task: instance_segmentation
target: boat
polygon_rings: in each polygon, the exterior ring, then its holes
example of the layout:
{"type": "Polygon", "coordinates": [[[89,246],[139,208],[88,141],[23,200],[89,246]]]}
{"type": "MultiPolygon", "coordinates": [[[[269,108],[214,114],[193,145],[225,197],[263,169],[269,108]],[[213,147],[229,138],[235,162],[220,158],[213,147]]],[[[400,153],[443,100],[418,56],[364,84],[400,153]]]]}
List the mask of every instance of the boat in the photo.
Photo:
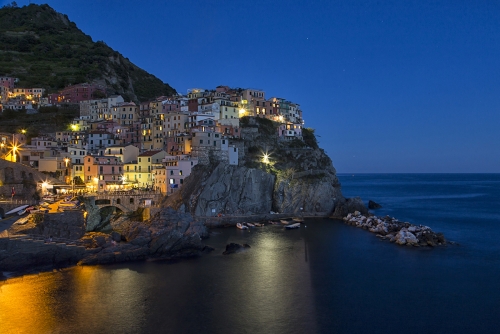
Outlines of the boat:
{"type": "Polygon", "coordinates": [[[262,223],[255,223],[253,224],[257,227],[261,227],[265,225],[262,223]]]}
{"type": "Polygon", "coordinates": [[[245,224],[249,227],[255,227],[255,224],[251,223],[250,223],[245,224]]]}
{"type": "Polygon", "coordinates": [[[20,216],[26,213],[26,209],[24,209],[19,211],[16,213],[20,216]]]}
{"type": "Polygon", "coordinates": [[[18,212],[26,209],[29,205],[23,205],[21,206],[20,206],[16,208],[5,213],[5,215],[9,215],[11,214],[18,213],[18,212]]]}
{"type": "Polygon", "coordinates": [[[236,226],[237,228],[243,230],[248,229],[248,227],[240,223],[237,223],[236,226]]]}
{"type": "Polygon", "coordinates": [[[47,195],[42,197],[42,200],[51,204],[55,202],[56,201],[56,197],[55,196],[47,195]]]}
{"type": "Polygon", "coordinates": [[[61,202],[58,204],[59,208],[64,209],[73,209],[78,207],[79,203],[80,202],[74,201],[64,201],[66,202],[61,202]]]}
{"type": "Polygon", "coordinates": [[[295,217],[291,219],[295,222],[302,223],[304,222],[304,219],[299,217],[295,217]]]}
{"type": "Polygon", "coordinates": [[[280,222],[274,221],[269,221],[270,224],[275,225],[280,225],[280,222]]]}
{"type": "Polygon", "coordinates": [[[285,226],[286,229],[295,229],[300,227],[300,223],[296,223],[289,225],[285,226]]]}
{"type": "Polygon", "coordinates": [[[281,224],[286,225],[290,224],[289,223],[288,221],[284,220],[280,220],[281,224]]]}

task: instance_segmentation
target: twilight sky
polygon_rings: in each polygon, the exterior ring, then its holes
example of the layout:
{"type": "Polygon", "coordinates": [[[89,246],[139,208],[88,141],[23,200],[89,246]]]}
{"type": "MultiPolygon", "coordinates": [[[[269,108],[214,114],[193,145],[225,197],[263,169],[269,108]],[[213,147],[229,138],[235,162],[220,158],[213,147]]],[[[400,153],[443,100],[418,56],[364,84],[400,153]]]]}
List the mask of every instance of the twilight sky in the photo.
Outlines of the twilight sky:
{"type": "MultiPolygon", "coordinates": [[[[47,3],[56,10],[64,14],[95,41],[102,40],[140,67],[162,79],[184,95],[189,88],[214,88],[218,85],[263,89],[268,98],[273,96],[285,98],[301,105],[307,127],[315,128],[321,146],[328,153],[339,173],[444,172],[500,172],[500,2],[485,0],[414,1],[256,0],[251,1],[223,0],[206,1],[182,0],[163,1],[93,0],[46,0],[31,3],[47,3]]],[[[28,0],[18,0],[18,6],[28,5],[28,0]]],[[[12,1],[0,1],[3,6],[12,1]]]]}

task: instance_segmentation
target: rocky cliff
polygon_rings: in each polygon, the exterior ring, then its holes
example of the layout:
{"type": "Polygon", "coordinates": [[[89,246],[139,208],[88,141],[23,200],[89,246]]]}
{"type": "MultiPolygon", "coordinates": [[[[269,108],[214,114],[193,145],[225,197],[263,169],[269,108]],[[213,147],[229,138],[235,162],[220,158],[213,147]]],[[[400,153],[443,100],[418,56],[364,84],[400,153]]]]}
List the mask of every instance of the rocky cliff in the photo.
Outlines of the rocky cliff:
{"type": "Polygon", "coordinates": [[[164,205],[189,212],[196,216],[212,216],[220,214],[236,215],[241,214],[248,215],[265,214],[271,211],[282,213],[302,213],[328,216],[346,202],[341,192],[335,169],[329,157],[317,145],[313,132],[309,129],[303,140],[297,139],[290,141],[278,140],[276,124],[266,119],[242,118],[242,139],[232,139],[229,144],[238,147],[240,153],[239,166],[232,166],[225,162],[212,159],[208,164],[196,166],[190,176],[185,179],[183,187],[167,199],[164,205]]]}

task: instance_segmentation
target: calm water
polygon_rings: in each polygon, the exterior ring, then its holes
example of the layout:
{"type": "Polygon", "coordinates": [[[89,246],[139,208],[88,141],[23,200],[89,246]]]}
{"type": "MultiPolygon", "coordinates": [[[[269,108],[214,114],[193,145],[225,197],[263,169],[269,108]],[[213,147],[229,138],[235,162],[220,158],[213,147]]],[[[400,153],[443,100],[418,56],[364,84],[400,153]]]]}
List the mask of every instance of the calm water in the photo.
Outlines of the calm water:
{"type": "Polygon", "coordinates": [[[377,239],[373,234],[330,220],[310,220],[298,230],[285,230],[279,226],[268,226],[248,232],[234,228],[217,230],[207,242],[218,249],[206,257],[174,263],[138,263],[99,267],[80,267],[54,272],[9,279],[0,286],[0,333],[497,333],[500,325],[500,175],[388,175],[340,175],[345,196],[360,195],[366,202],[370,199],[384,205],[376,214],[389,215],[418,224],[428,225],[461,245],[434,249],[418,249],[397,246],[377,239]],[[220,255],[228,242],[249,243],[252,248],[243,253],[226,256],[220,255]]]}

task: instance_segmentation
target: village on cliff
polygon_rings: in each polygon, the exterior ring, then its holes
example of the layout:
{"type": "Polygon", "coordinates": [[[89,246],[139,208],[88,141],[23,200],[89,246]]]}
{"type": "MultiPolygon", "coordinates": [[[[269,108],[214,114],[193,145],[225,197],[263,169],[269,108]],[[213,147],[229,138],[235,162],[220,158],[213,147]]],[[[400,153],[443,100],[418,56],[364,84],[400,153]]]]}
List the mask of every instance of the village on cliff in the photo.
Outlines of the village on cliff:
{"type": "MultiPolygon", "coordinates": [[[[150,101],[137,103],[124,101],[121,95],[106,96],[106,87],[96,84],[83,83],[69,86],[56,94],[46,94],[43,88],[16,88],[16,78],[0,76],[0,110],[25,110],[27,118],[41,106],[78,105],[80,116],[74,119],[66,131],[58,132],[48,132],[33,138],[29,143],[23,129],[13,129],[14,133],[0,133],[0,158],[29,166],[59,179],[62,184],[57,186],[47,183],[40,184],[39,188],[45,193],[50,189],[64,192],[71,191],[82,193],[137,189],[153,190],[165,194],[171,194],[181,188],[186,177],[190,175],[193,166],[208,163],[211,155],[231,165],[237,165],[244,153],[238,143],[241,138],[241,117],[248,116],[264,118],[274,121],[278,125],[276,135],[279,140],[301,140],[304,123],[300,106],[283,98],[266,98],[264,90],[234,88],[219,86],[212,90],[200,89],[190,89],[186,95],[162,96],[150,101]]],[[[264,154],[262,158],[264,163],[269,158],[264,154]]]]}

